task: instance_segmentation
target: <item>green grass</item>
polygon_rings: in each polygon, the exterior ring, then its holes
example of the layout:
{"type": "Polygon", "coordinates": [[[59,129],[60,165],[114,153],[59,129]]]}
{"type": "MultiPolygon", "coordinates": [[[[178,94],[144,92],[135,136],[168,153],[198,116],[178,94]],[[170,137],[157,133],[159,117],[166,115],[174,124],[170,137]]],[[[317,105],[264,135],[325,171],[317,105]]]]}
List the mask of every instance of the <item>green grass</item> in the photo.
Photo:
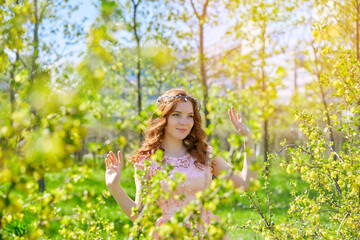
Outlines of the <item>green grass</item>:
{"type": "MultiPolygon", "coordinates": [[[[243,229],[240,227],[250,219],[256,221],[260,220],[260,216],[257,212],[250,208],[250,200],[246,197],[233,195],[225,201],[221,203],[214,214],[223,218],[229,217],[232,223],[227,226],[229,235],[231,239],[263,239],[260,234],[256,234],[250,229],[243,229]]],[[[285,222],[290,199],[291,199],[290,190],[290,181],[298,181],[297,191],[301,192],[308,188],[306,183],[300,180],[294,175],[290,176],[274,164],[271,169],[270,183],[271,197],[270,203],[274,206],[272,220],[277,223],[285,222]]],[[[88,202],[96,203],[96,197],[100,195],[106,189],[104,171],[103,165],[92,168],[93,175],[89,178],[78,184],[74,185],[73,193],[74,197],[69,200],[62,202],[56,205],[61,209],[58,213],[58,217],[67,215],[70,216],[74,214],[73,207],[79,206],[85,209],[88,202]],[[83,199],[86,192],[92,196],[87,199],[83,199]]],[[[122,234],[124,234],[123,226],[126,224],[131,224],[131,222],[123,212],[112,197],[106,199],[106,204],[97,214],[115,224],[119,239],[123,239],[122,234]]],[[[123,169],[121,185],[130,197],[134,199],[135,194],[134,171],[133,167],[130,165],[123,169]]],[[[47,173],[46,178],[46,184],[47,190],[57,188],[62,184],[69,169],[65,169],[57,173],[47,173]]],[[[58,231],[60,227],[60,221],[54,221],[50,223],[50,227],[46,233],[47,237],[53,239],[61,239],[58,231]]],[[[262,204],[262,210],[264,214],[268,214],[268,208],[266,204],[266,193],[263,189],[259,189],[258,195],[262,204]]],[[[37,216],[33,214],[27,214],[24,219],[36,218],[37,216]]],[[[263,178],[260,181],[263,187],[263,178]]]]}

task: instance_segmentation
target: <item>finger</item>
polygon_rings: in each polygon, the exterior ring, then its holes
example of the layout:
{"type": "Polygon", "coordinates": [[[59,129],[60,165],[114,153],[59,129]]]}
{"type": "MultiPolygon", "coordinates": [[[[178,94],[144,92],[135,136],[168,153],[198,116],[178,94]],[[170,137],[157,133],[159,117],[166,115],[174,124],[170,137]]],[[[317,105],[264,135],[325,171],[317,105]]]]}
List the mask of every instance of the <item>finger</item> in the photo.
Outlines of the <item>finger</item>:
{"type": "Polygon", "coordinates": [[[237,114],[237,118],[240,123],[243,123],[242,119],[239,114],[238,112],[237,114]]]}
{"type": "Polygon", "coordinates": [[[238,120],[239,115],[237,114],[233,106],[231,108],[232,119],[234,120],[232,120],[234,125],[236,128],[237,130],[240,126],[238,120]]]}
{"type": "Polygon", "coordinates": [[[234,120],[233,115],[232,116],[231,110],[228,110],[229,117],[233,124],[234,125],[236,126],[236,124],[234,120]]]}
{"type": "Polygon", "coordinates": [[[229,113],[230,111],[230,116],[233,123],[234,123],[234,122],[236,119],[234,113],[234,108],[235,107],[231,106],[230,110],[229,113]]]}
{"type": "Polygon", "coordinates": [[[117,160],[114,158],[113,157],[111,154],[111,151],[108,155],[107,153],[107,156],[110,160],[112,165],[115,166],[117,166],[117,160]]]}
{"type": "Polygon", "coordinates": [[[121,154],[120,156],[118,151],[118,160],[116,157],[115,153],[111,152],[112,157],[117,161],[115,162],[119,165],[116,165],[121,167],[122,165],[122,161],[121,154]]]}
{"type": "Polygon", "coordinates": [[[110,154],[112,158],[117,162],[115,163],[118,163],[118,159],[117,159],[115,154],[111,151],[110,150],[110,154]]]}
{"type": "Polygon", "coordinates": [[[239,123],[239,119],[240,117],[238,113],[237,114],[234,108],[232,109],[233,111],[233,115],[234,121],[235,121],[237,126],[239,127],[240,126],[239,123]]]}
{"type": "Polygon", "coordinates": [[[118,151],[118,158],[120,162],[121,166],[123,161],[122,157],[121,153],[122,152],[118,151]]]}
{"type": "Polygon", "coordinates": [[[231,110],[233,118],[236,119],[236,115],[235,110],[233,106],[231,106],[231,110]]]}
{"type": "Polygon", "coordinates": [[[228,110],[228,114],[231,121],[231,115],[230,110],[228,110]]]}
{"type": "Polygon", "coordinates": [[[109,169],[110,167],[107,157],[105,160],[106,165],[106,169],[109,169]]]}

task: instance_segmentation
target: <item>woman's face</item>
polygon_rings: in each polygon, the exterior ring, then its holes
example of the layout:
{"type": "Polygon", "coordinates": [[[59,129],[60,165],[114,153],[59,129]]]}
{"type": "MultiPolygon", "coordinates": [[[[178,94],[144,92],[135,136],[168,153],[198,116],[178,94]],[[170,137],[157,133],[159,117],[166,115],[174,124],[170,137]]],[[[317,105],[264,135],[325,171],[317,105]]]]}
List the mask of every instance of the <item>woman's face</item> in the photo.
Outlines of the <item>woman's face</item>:
{"type": "Polygon", "coordinates": [[[167,123],[164,134],[167,139],[171,138],[176,139],[182,140],[188,136],[188,135],[191,131],[194,124],[194,115],[192,102],[190,101],[184,102],[182,101],[177,103],[175,110],[168,116],[167,123]]]}

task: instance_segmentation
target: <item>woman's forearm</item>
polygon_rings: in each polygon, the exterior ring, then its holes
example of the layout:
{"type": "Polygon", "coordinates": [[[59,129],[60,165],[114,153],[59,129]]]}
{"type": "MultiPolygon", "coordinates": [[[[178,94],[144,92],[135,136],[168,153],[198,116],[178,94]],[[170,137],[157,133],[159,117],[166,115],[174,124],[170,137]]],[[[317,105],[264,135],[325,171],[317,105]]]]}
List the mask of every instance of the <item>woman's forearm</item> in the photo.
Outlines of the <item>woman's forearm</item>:
{"type": "Polygon", "coordinates": [[[116,201],[125,214],[133,221],[138,217],[136,216],[131,216],[132,212],[132,208],[135,208],[137,205],[126,193],[119,184],[118,186],[109,187],[109,189],[116,201]]]}
{"type": "Polygon", "coordinates": [[[232,172],[231,176],[230,174],[230,178],[234,183],[235,188],[240,188],[246,191],[250,190],[249,189],[251,180],[253,180],[257,179],[257,172],[255,171],[251,171],[251,165],[256,161],[255,150],[253,142],[251,138],[249,138],[244,144],[245,149],[244,150],[245,154],[243,167],[241,172],[237,171],[232,172]]]}
{"type": "Polygon", "coordinates": [[[242,171],[242,175],[247,186],[249,185],[251,180],[253,180],[257,179],[257,172],[255,171],[251,171],[251,165],[256,161],[256,157],[254,144],[252,138],[248,137],[248,138],[244,143],[244,150],[245,152],[244,163],[242,171]]]}

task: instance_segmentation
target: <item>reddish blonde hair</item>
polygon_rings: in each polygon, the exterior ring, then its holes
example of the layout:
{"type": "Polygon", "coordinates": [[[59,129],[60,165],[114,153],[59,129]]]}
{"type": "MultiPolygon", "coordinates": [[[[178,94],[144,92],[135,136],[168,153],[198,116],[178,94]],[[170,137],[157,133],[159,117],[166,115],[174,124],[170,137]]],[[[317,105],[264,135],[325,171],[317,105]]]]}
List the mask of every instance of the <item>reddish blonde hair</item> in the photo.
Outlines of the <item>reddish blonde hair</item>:
{"type": "Polygon", "coordinates": [[[205,141],[206,137],[206,133],[201,126],[201,116],[199,110],[199,104],[192,96],[182,89],[171,89],[162,94],[159,98],[166,96],[175,96],[167,101],[165,97],[163,101],[158,101],[157,109],[149,121],[149,123],[145,134],[145,138],[139,150],[134,155],[129,158],[131,163],[139,161],[141,157],[154,154],[158,149],[162,149],[161,144],[164,137],[165,126],[166,126],[168,117],[175,109],[178,102],[185,101],[185,98],[192,103],[194,115],[194,124],[192,129],[188,136],[183,141],[184,146],[186,147],[187,151],[195,160],[195,165],[201,169],[203,165],[209,165],[209,160],[207,154],[208,145],[205,141]],[[173,98],[178,95],[182,95],[183,97],[173,98]]]}

